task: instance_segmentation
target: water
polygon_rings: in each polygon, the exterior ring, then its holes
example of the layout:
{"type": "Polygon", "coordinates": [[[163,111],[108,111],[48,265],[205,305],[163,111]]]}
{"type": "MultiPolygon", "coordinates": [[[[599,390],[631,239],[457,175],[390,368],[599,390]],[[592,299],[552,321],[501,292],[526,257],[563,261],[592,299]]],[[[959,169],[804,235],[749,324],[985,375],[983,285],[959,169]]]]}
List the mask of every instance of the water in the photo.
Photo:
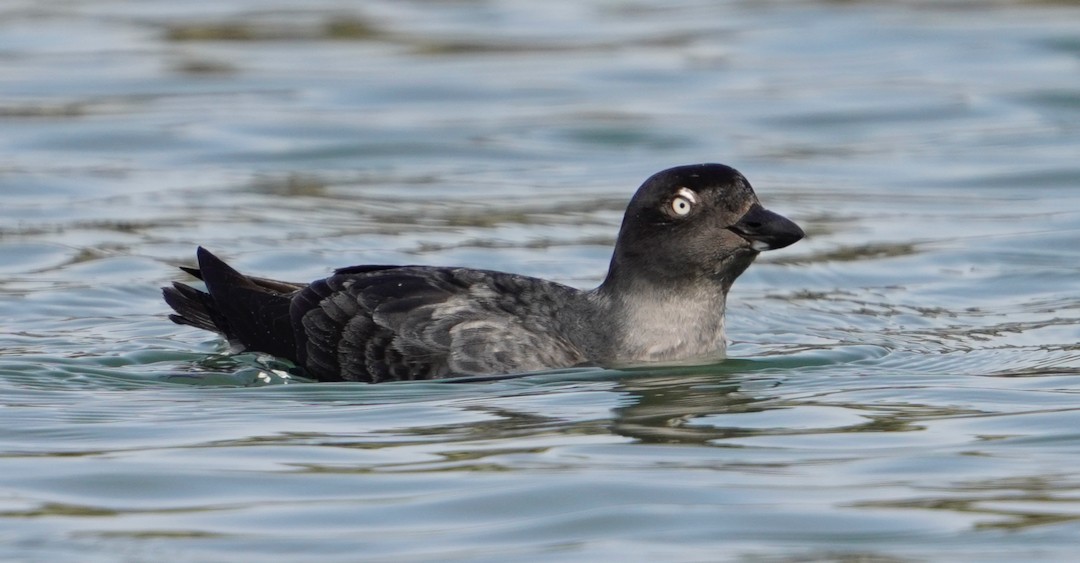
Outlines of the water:
{"type": "Polygon", "coordinates": [[[0,524],[0,557],[12,560],[341,560],[909,561],[1066,560],[1080,547],[1080,158],[1080,7],[1074,2],[425,2],[82,2],[48,3],[9,0],[0,7],[0,524]],[[747,174],[767,206],[800,222],[810,236],[793,247],[765,255],[735,285],[729,316],[731,361],[713,366],[622,371],[572,370],[483,383],[314,384],[263,377],[264,359],[223,356],[220,339],[167,322],[158,287],[178,278],[201,243],[248,272],[304,282],[355,262],[457,264],[537,275],[584,287],[601,280],[626,199],[646,176],[665,167],[702,161],[725,161],[747,174]]]}

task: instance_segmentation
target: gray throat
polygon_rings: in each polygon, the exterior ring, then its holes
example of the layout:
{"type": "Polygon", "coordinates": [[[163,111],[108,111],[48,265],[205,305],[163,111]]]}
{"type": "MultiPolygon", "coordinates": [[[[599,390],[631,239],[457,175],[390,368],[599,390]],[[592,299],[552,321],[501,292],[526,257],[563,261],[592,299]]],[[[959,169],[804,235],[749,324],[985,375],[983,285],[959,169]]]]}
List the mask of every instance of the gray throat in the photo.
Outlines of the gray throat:
{"type": "Polygon", "coordinates": [[[724,317],[727,289],[717,284],[687,284],[681,288],[641,284],[614,292],[602,286],[592,291],[590,296],[603,312],[606,322],[601,324],[606,332],[608,364],[613,365],[625,365],[655,362],[678,362],[694,360],[711,361],[725,358],[726,344],[724,329],[724,317]]]}

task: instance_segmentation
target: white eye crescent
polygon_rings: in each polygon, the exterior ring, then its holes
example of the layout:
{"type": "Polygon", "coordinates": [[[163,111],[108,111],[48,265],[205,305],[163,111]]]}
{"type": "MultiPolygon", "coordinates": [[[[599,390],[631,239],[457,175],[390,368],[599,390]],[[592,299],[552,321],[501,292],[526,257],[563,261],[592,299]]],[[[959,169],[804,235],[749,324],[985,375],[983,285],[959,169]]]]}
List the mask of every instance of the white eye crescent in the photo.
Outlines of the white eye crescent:
{"type": "Polygon", "coordinates": [[[677,216],[683,217],[688,215],[692,210],[694,205],[698,204],[698,196],[694,191],[688,188],[682,187],[676,191],[675,197],[671,200],[670,204],[672,212],[677,216]]]}
{"type": "Polygon", "coordinates": [[[691,188],[680,188],[675,191],[675,196],[672,200],[671,204],[672,208],[672,213],[681,217],[686,217],[693,210],[693,206],[698,204],[698,196],[691,188]]]}

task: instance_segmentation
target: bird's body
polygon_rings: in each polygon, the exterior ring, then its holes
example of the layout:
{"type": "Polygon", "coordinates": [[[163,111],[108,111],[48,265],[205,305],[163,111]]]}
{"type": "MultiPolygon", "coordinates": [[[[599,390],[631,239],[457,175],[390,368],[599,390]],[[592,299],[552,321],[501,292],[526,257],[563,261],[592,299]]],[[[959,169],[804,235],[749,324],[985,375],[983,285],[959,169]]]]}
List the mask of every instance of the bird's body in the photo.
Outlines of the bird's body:
{"type": "Polygon", "coordinates": [[[627,211],[606,280],[594,290],[581,290],[546,280],[487,270],[421,266],[356,266],[337,270],[332,276],[305,285],[244,276],[201,247],[198,252],[199,269],[184,269],[206,282],[207,293],[179,283],[163,290],[176,322],[223,333],[235,349],[263,352],[290,360],[308,376],[322,381],[347,380],[373,382],[521,372],[581,365],[615,366],[649,362],[723,358],[724,350],[724,308],[729,287],[762,250],[787,246],[803,236],[796,224],[761,207],[746,180],[736,170],[717,164],[677,167],[654,175],[638,190],[627,211]]]}

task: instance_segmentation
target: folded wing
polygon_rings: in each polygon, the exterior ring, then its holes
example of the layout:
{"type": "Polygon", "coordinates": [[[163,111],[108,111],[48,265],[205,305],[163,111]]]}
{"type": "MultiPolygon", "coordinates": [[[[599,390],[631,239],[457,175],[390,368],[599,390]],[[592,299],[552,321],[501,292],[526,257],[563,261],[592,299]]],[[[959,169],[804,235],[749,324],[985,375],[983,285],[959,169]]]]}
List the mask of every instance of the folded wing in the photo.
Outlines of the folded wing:
{"type": "Polygon", "coordinates": [[[318,379],[340,378],[367,381],[440,378],[455,375],[481,375],[535,370],[576,365],[585,361],[584,355],[560,330],[559,300],[554,294],[576,292],[571,288],[534,279],[492,272],[451,268],[409,267],[359,267],[339,270],[337,274],[309,285],[294,296],[290,312],[297,341],[301,343],[296,361],[318,379]]]}

